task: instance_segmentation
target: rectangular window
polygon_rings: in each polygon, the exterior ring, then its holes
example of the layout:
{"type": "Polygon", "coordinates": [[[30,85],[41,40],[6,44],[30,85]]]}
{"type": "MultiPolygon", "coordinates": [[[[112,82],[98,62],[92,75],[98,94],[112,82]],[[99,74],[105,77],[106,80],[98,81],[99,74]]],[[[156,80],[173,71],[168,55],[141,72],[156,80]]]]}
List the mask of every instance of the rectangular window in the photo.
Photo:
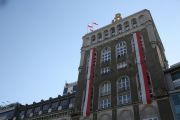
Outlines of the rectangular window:
{"type": "Polygon", "coordinates": [[[118,97],[118,105],[122,105],[127,104],[131,102],[131,98],[130,93],[126,94],[120,95],[118,97]]]}
{"type": "Polygon", "coordinates": [[[100,108],[104,109],[110,107],[111,106],[111,102],[110,98],[104,98],[106,99],[102,99],[100,102],[100,108]]]}
{"type": "Polygon", "coordinates": [[[68,100],[65,100],[61,101],[62,110],[63,109],[67,109],[68,107],[68,100]]]}
{"type": "Polygon", "coordinates": [[[117,69],[122,69],[127,67],[127,63],[125,61],[117,64],[117,69]]]}
{"type": "Polygon", "coordinates": [[[180,72],[176,72],[171,75],[172,77],[173,82],[175,80],[180,79],[180,72]]]}
{"type": "Polygon", "coordinates": [[[58,102],[54,102],[53,104],[52,102],[51,108],[52,110],[56,110],[58,106],[58,102]]]}
{"type": "Polygon", "coordinates": [[[110,71],[110,67],[103,67],[105,68],[101,68],[101,75],[107,74],[110,73],[111,69],[110,71]]]}

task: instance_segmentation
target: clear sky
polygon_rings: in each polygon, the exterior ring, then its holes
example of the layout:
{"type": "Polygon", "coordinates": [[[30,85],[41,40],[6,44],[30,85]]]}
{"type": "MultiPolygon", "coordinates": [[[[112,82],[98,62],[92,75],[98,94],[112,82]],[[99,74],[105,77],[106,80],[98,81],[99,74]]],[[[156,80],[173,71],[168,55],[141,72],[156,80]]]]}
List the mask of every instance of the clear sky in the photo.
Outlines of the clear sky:
{"type": "Polygon", "coordinates": [[[78,74],[78,69],[80,58],[80,50],[82,42],[82,37],[87,31],[87,24],[95,21],[100,25],[97,27],[101,27],[110,23],[116,13],[119,12],[125,17],[143,9],[149,9],[153,17],[166,51],[166,55],[170,65],[180,62],[180,41],[179,37],[180,33],[179,29],[180,27],[180,0],[99,0],[5,0],[5,4],[0,4],[0,105],[7,101],[14,102],[19,102],[23,104],[30,104],[34,101],[38,102],[42,99],[47,99],[50,97],[55,97],[62,93],[65,82],[72,82],[77,80],[78,74]]]}

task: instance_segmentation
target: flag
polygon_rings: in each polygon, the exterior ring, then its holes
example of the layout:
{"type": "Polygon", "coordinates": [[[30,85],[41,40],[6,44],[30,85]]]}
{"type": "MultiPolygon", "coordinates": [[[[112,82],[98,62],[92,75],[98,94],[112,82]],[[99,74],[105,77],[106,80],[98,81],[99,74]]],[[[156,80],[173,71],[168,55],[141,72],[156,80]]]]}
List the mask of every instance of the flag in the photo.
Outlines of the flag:
{"type": "Polygon", "coordinates": [[[92,22],[93,25],[99,25],[95,22],[92,22]]]}
{"type": "Polygon", "coordinates": [[[90,24],[88,24],[88,28],[92,28],[94,27],[90,24]]]}

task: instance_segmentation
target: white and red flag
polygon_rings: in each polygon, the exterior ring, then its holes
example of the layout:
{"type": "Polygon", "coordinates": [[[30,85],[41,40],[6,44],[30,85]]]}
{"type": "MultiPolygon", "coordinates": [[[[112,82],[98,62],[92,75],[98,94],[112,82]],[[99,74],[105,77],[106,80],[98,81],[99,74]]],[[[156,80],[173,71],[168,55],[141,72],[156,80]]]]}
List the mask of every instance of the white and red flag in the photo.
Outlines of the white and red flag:
{"type": "Polygon", "coordinates": [[[92,31],[90,32],[94,31],[95,26],[99,25],[96,23],[98,22],[92,22],[92,23],[87,25],[88,29],[88,31],[92,31]]]}
{"type": "Polygon", "coordinates": [[[94,70],[95,56],[95,48],[92,48],[90,51],[90,57],[88,66],[87,81],[86,86],[85,99],[83,109],[83,116],[86,117],[90,115],[90,110],[92,99],[92,84],[94,77],[94,70]]]}
{"type": "Polygon", "coordinates": [[[140,34],[141,33],[137,32],[133,34],[134,43],[136,56],[136,59],[138,71],[139,79],[141,91],[141,96],[143,104],[149,104],[151,103],[150,88],[148,83],[147,70],[144,57],[144,53],[142,45],[141,36],[140,38],[140,34]]]}

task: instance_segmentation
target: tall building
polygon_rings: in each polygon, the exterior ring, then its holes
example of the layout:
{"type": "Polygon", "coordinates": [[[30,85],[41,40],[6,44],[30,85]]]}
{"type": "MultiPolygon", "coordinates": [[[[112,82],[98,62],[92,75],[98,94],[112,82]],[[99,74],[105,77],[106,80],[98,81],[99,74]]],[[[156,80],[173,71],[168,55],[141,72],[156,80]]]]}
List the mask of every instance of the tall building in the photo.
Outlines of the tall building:
{"type": "Polygon", "coordinates": [[[164,48],[149,10],[146,9],[122,19],[121,14],[116,14],[115,17],[110,24],[94,31],[86,34],[83,37],[83,42],[81,50],[81,55],[78,80],[77,84],[78,90],[77,88],[75,111],[73,118],[75,120],[173,120],[173,117],[166,87],[165,82],[164,70],[168,68],[168,63],[165,56],[164,48]]]}
{"type": "Polygon", "coordinates": [[[0,107],[0,120],[77,120],[180,120],[180,62],[168,68],[168,63],[165,56],[164,48],[149,10],[143,10],[139,12],[124,18],[121,17],[121,14],[117,13],[111,23],[111,24],[84,35],[83,40],[79,70],[78,81],[71,83],[66,83],[64,89],[63,96],[59,96],[55,98],[50,98],[47,100],[41,100],[40,102],[29,105],[12,104],[5,107],[0,107]]]}

